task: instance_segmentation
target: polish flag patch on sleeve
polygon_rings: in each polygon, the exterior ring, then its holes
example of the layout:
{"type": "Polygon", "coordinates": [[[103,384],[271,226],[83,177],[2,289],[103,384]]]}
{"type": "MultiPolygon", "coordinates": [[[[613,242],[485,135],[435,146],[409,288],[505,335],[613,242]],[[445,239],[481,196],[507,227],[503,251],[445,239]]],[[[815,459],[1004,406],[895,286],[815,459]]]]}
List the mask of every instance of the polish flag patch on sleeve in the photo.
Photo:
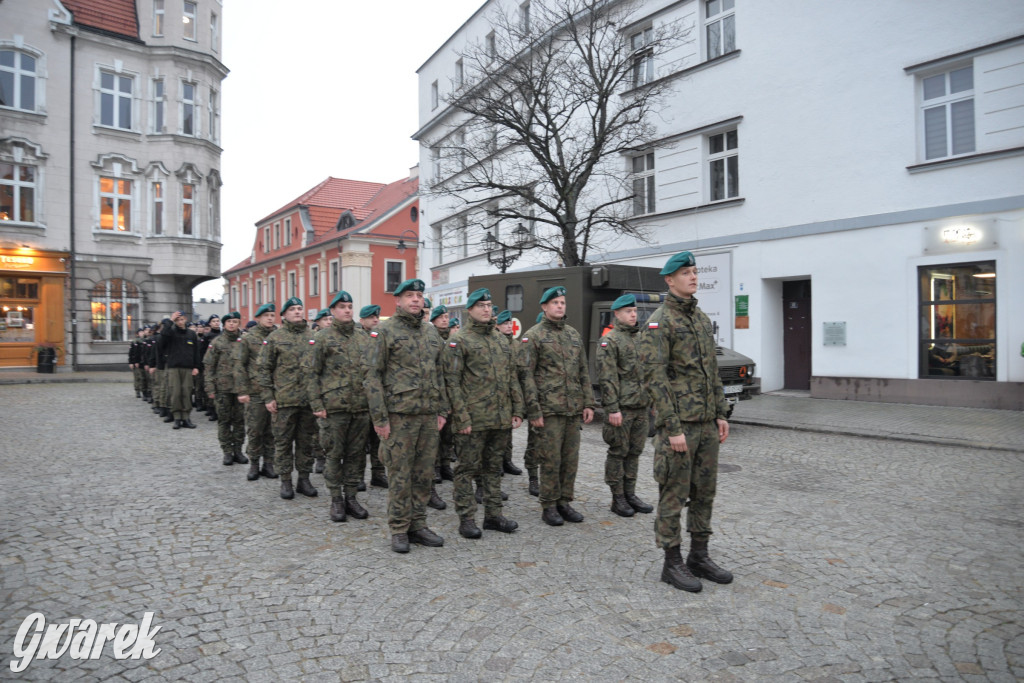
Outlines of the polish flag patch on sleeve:
{"type": "Polygon", "coordinates": [[[521,339],[522,343],[528,343],[529,339],[526,337],[525,336],[522,340],[521,339]]]}
{"type": "Polygon", "coordinates": [[[374,331],[370,333],[371,338],[372,337],[375,338],[378,336],[378,332],[374,331]]]}
{"type": "Polygon", "coordinates": [[[601,342],[600,345],[602,347],[606,347],[608,346],[607,342],[601,342]]]}
{"type": "Polygon", "coordinates": [[[648,327],[650,329],[657,329],[660,327],[659,326],[658,322],[649,322],[648,327]]]}
{"type": "Polygon", "coordinates": [[[315,340],[311,339],[310,338],[309,343],[310,345],[314,345],[315,344],[315,340]]]}
{"type": "Polygon", "coordinates": [[[263,340],[262,344],[265,345],[269,344],[267,340],[263,340]]]}
{"type": "Polygon", "coordinates": [[[455,348],[457,345],[458,344],[454,341],[449,342],[449,344],[450,347],[455,348]]]}

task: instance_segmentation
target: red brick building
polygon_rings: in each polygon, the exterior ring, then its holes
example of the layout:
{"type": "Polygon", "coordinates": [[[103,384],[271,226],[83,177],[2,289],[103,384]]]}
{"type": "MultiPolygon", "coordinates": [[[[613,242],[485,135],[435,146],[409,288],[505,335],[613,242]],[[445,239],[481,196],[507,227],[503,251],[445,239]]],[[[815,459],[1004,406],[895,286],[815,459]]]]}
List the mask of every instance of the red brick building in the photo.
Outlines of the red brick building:
{"type": "Polygon", "coordinates": [[[381,305],[383,317],[394,311],[392,291],[402,281],[416,276],[419,234],[418,175],[415,168],[408,178],[388,184],[329,178],[257,222],[251,257],[222,273],[226,280],[229,309],[239,311],[246,322],[259,306],[268,301],[280,305],[293,295],[303,299],[306,319],[311,319],[319,309],[326,307],[337,291],[344,289],[352,295],[356,310],[368,304],[381,305]]]}

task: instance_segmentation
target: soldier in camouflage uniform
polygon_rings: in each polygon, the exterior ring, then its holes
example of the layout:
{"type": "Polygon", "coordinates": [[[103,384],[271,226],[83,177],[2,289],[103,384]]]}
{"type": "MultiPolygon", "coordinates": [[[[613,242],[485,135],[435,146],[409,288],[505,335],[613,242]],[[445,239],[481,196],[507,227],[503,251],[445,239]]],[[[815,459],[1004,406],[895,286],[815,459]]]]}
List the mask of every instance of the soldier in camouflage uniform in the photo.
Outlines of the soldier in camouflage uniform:
{"type": "Polygon", "coordinates": [[[373,348],[368,358],[368,370],[364,383],[374,426],[381,439],[381,458],[389,472],[388,507],[389,526],[392,533],[392,550],[401,553],[408,552],[410,542],[435,547],[443,546],[443,539],[426,527],[426,506],[432,485],[433,463],[436,456],[439,430],[444,426],[449,407],[444,385],[442,366],[442,341],[439,335],[422,323],[424,282],[414,279],[401,283],[395,290],[398,308],[395,315],[382,323],[371,333],[373,348]]]}
{"type": "Polygon", "coordinates": [[[239,403],[236,388],[236,368],[241,349],[240,314],[236,311],[225,315],[223,319],[223,331],[213,339],[204,358],[204,377],[206,395],[215,402],[218,419],[218,437],[223,455],[223,465],[229,466],[235,463],[244,464],[249,463],[249,459],[241,453],[245,437],[245,421],[243,404],[239,403]]]}
{"type": "Polygon", "coordinates": [[[370,425],[367,400],[363,384],[366,373],[365,360],[370,350],[369,338],[355,330],[352,298],[346,291],[338,291],[327,310],[333,321],[315,334],[309,383],[309,399],[314,414],[324,425],[323,431],[328,448],[325,479],[331,495],[330,519],[335,522],[345,522],[348,514],[357,519],[365,519],[369,515],[357,500],[358,484],[364,468],[367,431],[370,425]]]}
{"type": "MultiPolygon", "coordinates": [[[[512,350],[514,357],[520,348],[514,342],[514,334],[512,316],[511,312],[507,310],[503,310],[496,314],[496,328],[504,337],[512,350]]],[[[504,474],[516,475],[520,475],[524,472],[513,463],[513,451],[511,434],[510,430],[509,438],[504,457],[502,467],[504,474]]],[[[521,383],[518,377],[521,369],[517,361],[517,382],[521,383]]]]}
{"type": "Polygon", "coordinates": [[[566,291],[564,287],[553,287],[543,293],[540,302],[544,315],[543,321],[529,330],[521,339],[526,352],[518,360],[526,369],[523,386],[530,423],[539,430],[537,445],[540,468],[540,502],[543,509],[542,520],[549,525],[558,526],[567,521],[577,523],[583,521],[583,515],[571,507],[579,456],[581,420],[588,424],[593,420],[595,402],[591,385],[585,348],[580,333],[565,323],[566,291]]]}
{"type": "Polygon", "coordinates": [[[274,329],[274,305],[266,302],[257,309],[253,326],[242,336],[236,366],[235,380],[239,403],[245,406],[246,429],[248,442],[247,450],[250,466],[246,479],[253,481],[262,476],[269,478],[277,478],[274,462],[274,446],[271,414],[264,405],[262,388],[258,383],[258,359],[263,347],[263,342],[274,329]]]}
{"type": "MultiPolygon", "coordinates": [[[[371,472],[370,485],[388,489],[388,480],[385,468],[379,457],[380,440],[371,422],[368,429],[366,443],[367,459],[371,472]]],[[[380,306],[374,305],[367,305],[360,309],[358,330],[367,336],[379,325],[380,306]]],[[[366,463],[360,471],[360,482],[358,491],[366,491],[365,476],[366,463]]]]}
{"type": "MultiPolygon", "coordinates": [[[[528,474],[528,491],[531,496],[538,497],[540,493],[537,455],[537,448],[538,430],[527,422],[527,444],[524,454],[524,465],[528,474]]],[[[525,399],[525,375],[527,370],[524,366],[523,357],[526,353],[525,347],[518,345],[517,360],[521,366],[520,381],[524,389],[524,401],[525,399]]],[[[544,318],[544,313],[540,312],[536,317],[535,324],[540,324],[544,318]]]]}
{"type": "Polygon", "coordinates": [[[309,479],[313,463],[311,439],[316,422],[309,404],[308,389],[308,377],[314,340],[306,322],[302,317],[302,301],[294,297],[287,300],[281,310],[283,325],[264,340],[257,367],[258,382],[262,389],[266,409],[273,415],[272,424],[274,437],[276,470],[281,479],[280,497],[287,500],[294,498],[295,491],[311,498],[318,494],[309,479]],[[294,489],[292,483],[292,469],[298,470],[298,477],[294,489]]]}
{"type": "MultiPolygon", "coordinates": [[[[317,427],[312,434],[312,451],[314,458],[314,473],[323,474],[325,469],[326,458],[329,447],[325,430],[326,425],[324,420],[317,418],[317,427]]],[[[312,321],[311,330],[315,338],[316,332],[330,325],[330,319],[331,313],[328,307],[320,310],[312,321]]]]}
{"type": "MultiPolygon", "coordinates": [[[[454,481],[454,472],[451,464],[454,460],[454,440],[449,418],[439,435],[439,444],[437,457],[435,464],[434,484],[438,484],[445,480],[454,481]]],[[[448,326],[449,316],[446,306],[440,305],[431,310],[429,314],[430,322],[446,344],[451,333],[448,326]]],[[[437,494],[435,487],[432,491],[428,505],[437,509],[445,509],[446,505],[437,494]]]]}
{"type": "Polygon", "coordinates": [[[623,517],[632,517],[636,512],[650,513],[654,508],[635,495],[639,458],[644,448],[648,431],[648,417],[649,397],[643,379],[637,352],[638,333],[636,300],[634,295],[628,294],[615,299],[611,307],[614,318],[614,325],[611,331],[601,338],[597,348],[600,388],[605,417],[602,435],[608,449],[605,466],[605,479],[612,492],[611,511],[623,517]]]}
{"type": "Polygon", "coordinates": [[[501,464],[512,429],[520,426],[525,411],[513,352],[509,344],[495,328],[490,291],[478,288],[467,299],[468,326],[450,337],[445,362],[445,382],[452,411],[451,415],[460,457],[455,471],[455,502],[460,521],[459,534],[468,539],[480,538],[482,533],[475,523],[476,503],[473,491],[474,480],[481,479],[485,509],[484,529],[510,533],[519,527],[517,523],[503,516],[500,486],[501,464]]]}
{"type": "Polygon", "coordinates": [[[662,271],[669,289],[668,299],[652,315],[640,340],[640,356],[644,365],[644,375],[656,409],[654,448],[654,476],[659,485],[659,499],[655,527],[656,543],[666,551],[661,580],[683,590],[697,593],[702,587],[699,577],[723,584],[733,581],[732,574],[716,565],[709,557],[707,547],[711,532],[712,507],[716,491],[719,445],[728,438],[727,404],[717,366],[715,342],[710,321],[696,305],[697,271],[695,257],[688,251],[670,257],[662,271]],[[684,564],[681,557],[681,512],[686,505],[690,550],[684,564]]]}

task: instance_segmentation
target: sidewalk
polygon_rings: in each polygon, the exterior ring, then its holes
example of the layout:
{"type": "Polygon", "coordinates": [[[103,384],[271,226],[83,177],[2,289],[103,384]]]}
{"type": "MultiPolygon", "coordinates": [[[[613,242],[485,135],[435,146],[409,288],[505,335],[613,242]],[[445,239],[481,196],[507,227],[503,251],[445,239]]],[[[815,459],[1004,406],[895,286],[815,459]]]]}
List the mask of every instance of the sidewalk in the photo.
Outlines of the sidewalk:
{"type": "Polygon", "coordinates": [[[786,429],[988,449],[1024,452],[1024,413],[1013,411],[842,400],[812,399],[804,392],[772,392],[738,403],[730,419],[730,423],[786,429]]]}
{"type": "Polygon", "coordinates": [[[9,370],[0,370],[0,385],[11,385],[45,383],[72,383],[95,382],[130,383],[134,382],[132,374],[126,367],[126,371],[86,371],[74,372],[57,370],[54,374],[38,373],[34,370],[25,369],[9,370]]]}

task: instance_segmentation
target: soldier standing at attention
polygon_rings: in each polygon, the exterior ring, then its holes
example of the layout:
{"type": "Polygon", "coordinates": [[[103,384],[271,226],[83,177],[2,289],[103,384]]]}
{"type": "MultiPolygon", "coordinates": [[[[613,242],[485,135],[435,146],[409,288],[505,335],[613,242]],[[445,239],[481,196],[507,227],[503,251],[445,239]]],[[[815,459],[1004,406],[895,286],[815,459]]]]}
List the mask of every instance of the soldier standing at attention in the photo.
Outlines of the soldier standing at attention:
{"type": "Polygon", "coordinates": [[[150,364],[149,369],[154,389],[154,404],[157,408],[157,415],[162,417],[164,422],[173,422],[174,418],[169,409],[168,395],[167,391],[166,356],[162,342],[163,336],[162,331],[171,325],[168,318],[164,318],[156,327],[150,353],[150,364]]]}
{"type": "MultiPolygon", "coordinates": [[[[366,441],[367,457],[371,471],[370,485],[388,489],[388,479],[385,468],[379,457],[380,440],[371,422],[368,429],[368,436],[366,441]]],[[[376,328],[380,321],[380,306],[374,305],[368,305],[361,308],[359,314],[359,325],[357,329],[367,336],[376,328]]],[[[360,471],[359,491],[366,491],[365,474],[366,465],[364,464],[360,471]]]]}
{"type": "MultiPolygon", "coordinates": [[[[222,322],[219,316],[212,314],[206,324],[206,329],[200,337],[201,343],[201,358],[205,358],[205,355],[208,350],[210,345],[222,334],[222,322]]],[[[206,401],[201,390],[196,390],[197,397],[203,398],[203,407],[197,409],[202,410],[207,414],[209,421],[218,421],[216,401],[206,401]]],[[[201,366],[200,374],[204,373],[201,366]]]]}
{"type": "Polygon", "coordinates": [[[264,341],[258,364],[258,382],[262,389],[266,409],[271,413],[274,438],[276,471],[281,478],[280,497],[287,500],[294,498],[295,492],[313,498],[319,494],[309,480],[313,463],[311,437],[316,424],[309,402],[308,391],[308,377],[314,340],[306,322],[302,317],[302,300],[292,297],[281,307],[282,327],[274,331],[264,341]],[[292,473],[293,469],[298,471],[297,482],[293,490],[292,473]]]}
{"type": "Polygon", "coordinates": [[[141,364],[139,358],[141,349],[143,344],[144,328],[139,328],[136,334],[136,338],[132,340],[129,345],[128,358],[128,363],[133,375],[134,387],[136,398],[143,398],[143,390],[141,364]]]}
{"type": "Polygon", "coordinates": [[[583,515],[571,507],[578,464],[580,441],[580,420],[587,424],[593,420],[595,403],[591,386],[586,354],[580,333],[565,323],[566,291],[564,287],[553,287],[544,292],[539,301],[545,318],[525,334],[522,340],[526,353],[521,356],[520,363],[525,365],[524,390],[530,424],[539,430],[537,437],[537,457],[540,467],[540,502],[543,509],[542,520],[549,525],[558,526],[567,521],[578,523],[583,521],[583,515]]]}
{"type": "Polygon", "coordinates": [[[604,441],[609,446],[605,466],[605,480],[611,489],[612,497],[611,511],[623,517],[632,517],[635,512],[650,513],[654,508],[637,497],[635,493],[639,458],[644,448],[648,430],[648,408],[650,401],[643,380],[637,349],[638,335],[636,299],[631,293],[616,298],[611,307],[614,318],[613,329],[601,338],[597,351],[602,404],[606,418],[602,433],[604,441]]]}
{"type": "Polygon", "coordinates": [[[218,437],[223,455],[223,465],[229,466],[235,463],[248,464],[250,460],[242,454],[245,432],[244,406],[238,402],[235,375],[240,351],[241,335],[239,330],[240,314],[236,311],[225,315],[222,320],[224,329],[211,343],[204,358],[205,391],[209,399],[215,402],[218,419],[218,437]]]}
{"type": "Polygon", "coordinates": [[[729,425],[725,418],[728,408],[717,366],[715,342],[710,321],[698,307],[694,296],[698,286],[696,262],[692,252],[686,251],[671,257],[661,271],[669,288],[668,298],[649,319],[647,331],[640,338],[640,353],[644,366],[644,375],[656,409],[654,447],[654,476],[659,485],[659,498],[655,524],[656,543],[666,552],[661,580],[679,589],[697,593],[702,589],[701,577],[725,585],[733,580],[732,574],[716,565],[709,557],[707,549],[717,480],[719,446],[729,435],[729,425]],[[687,504],[687,531],[690,535],[690,550],[684,565],[681,556],[681,512],[687,504]]]}
{"type": "MultiPolygon", "coordinates": [[[[325,469],[326,456],[329,449],[329,445],[326,440],[323,432],[325,425],[323,420],[318,418],[316,421],[317,426],[312,435],[312,451],[314,458],[314,464],[313,473],[322,474],[325,469]]],[[[325,327],[330,325],[330,320],[331,312],[328,307],[320,310],[314,318],[311,325],[311,331],[315,339],[316,332],[325,327]]]]}
{"type": "Polygon", "coordinates": [[[198,374],[201,362],[198,337],[193,331],[186,329],[186,315],[181,311],[176,311],[170,320],[165,319],[160,342],[161,349],[165,355],[166,378],[168,382],[168,397],[174,421],[174,429],[186,428],[196,428],[190,419],[192,406],[191,401],[193,378],[198,374]]]}
{"type": "Polygon", "coordinates": [[[479,476],[482,480],[485,506],[484,529],[510,533],[519,527],[517,523],[502,516],[502,503],[500,487],[501,468],[511,430],[520,426],[525,411],[514,356],[510,345],[494,327],[490,292],[486,289],[477,289],[467,299],[468,327],[450,337],[445,362],[445,382],[451,407],[451,416],[460,455],[455,474],[455,505],[460,519],[459,534],[468,539],[480,538],[482,533],[475,523],[476,503],[472,486],[479,476]]]}
{"type": "Polygon", "coordinates": [[[438,446],[438,433],[445,423],[449,407],[444,385],[442,365],[442,341],[439,335],[422,323],[422,312],[424,283],[416,278],[400,283],[394,292],[397,302],[397,312],[370,334],[373,343],[364,384],[375,429],[381,440],[381,458],[389,471],[388,516],[392,537],[391,550],[401,553],[408,553],[410,542],[440,548],[444,540],[426,526],[426,504],[430,496],[433,468],[438,446]]]}
{"type": "MultiPolygon", "coordinates": [[[[454,441],[450,423],[450,415],[449,419],[440,433],[437,457],[435,462],[434,483],[438,484],[445,480],[454,481],[454,473],[451,463],[454,459],[454,441]]],[[[451,332],[448,326],[449,317],[446,306],[442,304],[431,310],[429,315],[431,323],[445,342],[449,339],[451,332]]],[[[441,510],[445,509],[447,504],[436,494],[436,486],[432,491],[428,506],[441,510]]]]}
{"type": "MultiPolygon", "coordinates": [[[[503,310],[498,313],[496,317],[496,328],[505,338],[512,350],[513,354],[513,359],[515,362],[518,348],[514,343],[514,332],[511,312],[507,310],[503,310]]],[[[513,458],[512,434],[509,430],[509,438],[503,460],[502,469],[505,474],[516,475],[520,475],[524,472],[514,464],[513,458]]],[[[521,384],[519,377],[521,373],[521,366],[516,361],[517,381],[521,384]]]]}
{"type": "Polygon", "coordinates": [[[268,478],[277,478],[274,462],[274,445],[271,414],[267,409],[263,400],[263,391],[258,380],[258,359],[268,335],[274,331],[275,308],[273,303],[265,303],[256,310],[254,324],[242,338],[236,366],[236,387],[239,403],[245,406],[247,435],[248,441],[247,450],[250,466],[247,479],[254,482],[261,475],[268,478]],[[262,469],[260,464],[262,456],[262,469]]]}
{"type": "Polygon", "coordinates": [[[346,513],[357,519],[367,519],[368,513],[357,501],[358,484],[364,468],[366,440],[370,422],[366,395],[363,385],[366,373],[365,359],[369,353],[370,343],[368,336],[356,332],[353,316],[353,301],[348,292],[338,291],[327,310],[333,321],[315,334],[309,385],[310,404],[314,414],[323,424],[324,441],[328,446],[325,480],[331,495],[330,519],[335,522],[346,522],[346,513]]]}
{"type": "MultiPolygon", "coordinates": [[[[527,428],[527,444],[524,454],[524,465],[528,474],[528,491],[531,496],[538,497],[540,493],[537,457],[537,438],[538,430],[533,425],[528,423],[527,428]]],[[[525,361],[527,350],[525,346],[518,345],[517,358],[520,365],[520,380],[524,393],[524,402],[526,397],[525,384],[525,376],[528,372],[525,361]]],[[[535,319],[535,324],[540,324],[544,318],[543,310],[535,319]]]]}

